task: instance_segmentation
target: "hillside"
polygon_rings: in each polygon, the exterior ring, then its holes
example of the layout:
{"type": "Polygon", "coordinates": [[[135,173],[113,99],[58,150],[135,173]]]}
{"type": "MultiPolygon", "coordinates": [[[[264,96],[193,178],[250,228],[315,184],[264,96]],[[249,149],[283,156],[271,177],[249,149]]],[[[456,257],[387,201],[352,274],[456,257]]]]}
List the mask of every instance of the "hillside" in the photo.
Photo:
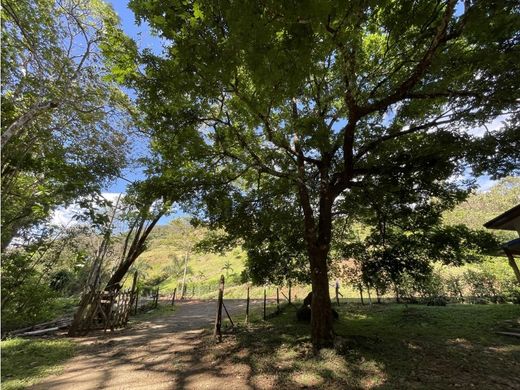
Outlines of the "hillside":
{"type": "Polygon", "coordinates": [[[218,283],[220,275],[226,275],[227,284],[237,284],[244,267],[245,254],[240,248],[236,248],[224,254],[200,253],[195,250],[194,246],[198,240],[203,237],[205,231],[201,228],[193,228],[185,219],[178,219],[172,221],[169,225],[159,226],[153,231],[147,250],[141,255],[135,267],[144,276],[146,281],[151,284],[158,284],[162,291],[172,291],[176,286],[180,292],[184,271],[184,266],[187,254],[187,266],[186,279],[189,296],[193,293],[193,285],[197,288],[196,294],[200,295],[206,291],[214,290],[218,283]]]}
{"type": "MultiPolygon", "coordinates": [[[[244,262],[246,255],[239,247],[223,254],[205,253],[197,253],[193,248],[194,244],[204,235],[205,231],[201,228],[193,228],[185,219],[178,219],[165,226],[158,226],[152,234],[147,250],[142,254],[135,267],[144,277],[145,284],[157,285],[166,294],[171,293],[175,287],[180,291],[183,276],[185,255],[189,251],[187,274],[187,296],[210,298],[215,297],[219,279],[222,274],[226,276],[226,297],[245,297],[245,286],[241,284],[240,276],[244,268],[244,262]]],[[[445,214],[444,219],[445,224],[462,224],[475,229],[484,229],[483,224],[503,212],[520,203],[520,178],[506,178],[498,183],[486,192],[476,192],[470,195],[467,200],[445,214]]],[[[294,287],[293,294],[302,298],[309,290],[308,286],[294,287]]],[[[513,238],[517,235],[513,232],[496,232],[502,241],[513,238]]],[[[251,292],[252,296],[259,298],[263,295],[263,287],[255,287],[251,292]]],[[[342,292],[349,296],[356,296],[357,292],[342,286],[342,292]]],[[[268,297],[274,297],[276,292],[274,287],[268,290],[268,297]]]]}
{"type": "MultiPolygon", "coordinates": [[[[444,215],[444,222],[450,225],[459,224],[463,224],[473,229],[484,229],[483,224],[520,203],[520,177],[509,177],[502,180],[485,192],[476,192],[470,195],[466,201],[455,207],[452,211],[448,212],[444,215]]],[[[501,232],[495,231],[503,240],[512,239],[518,236],[513,232],[501,232]]]]}

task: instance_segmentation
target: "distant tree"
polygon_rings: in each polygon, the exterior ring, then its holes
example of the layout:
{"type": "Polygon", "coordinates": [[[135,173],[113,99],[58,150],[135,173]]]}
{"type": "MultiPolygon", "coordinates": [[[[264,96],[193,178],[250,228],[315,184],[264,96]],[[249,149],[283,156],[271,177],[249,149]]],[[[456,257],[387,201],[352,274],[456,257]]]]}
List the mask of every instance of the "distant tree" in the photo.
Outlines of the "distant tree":
{"type": "Polygon", "coordinates": [[[223,267],[222,266],[222,270],[224,270],[226,274],[226,279],[229,276],[229,272],[234,270],[233,269],[233,268],[230,261],[228,260],[227,259],[223,267]]]}
{"type": "MultiPolygon", "coordinates": [[[[520,26],[516,1],[490,1],[344,2],[313,1],[300,4],[250,1],[230,2],[197,1],[164,3],[150,0],[131,0],[130,5],[139,20],[145,20],[162,36],[166,47],[159,56],[146,51],[139,59],[144,66],[133,68],[126,80],[136,87],[153,136],[157,162],[156,172],[171,179],[170,187],[192,185],[195,189],[185,192],[193,197],[186,204],[216,229],[234,224],[236,213],[253,218],[264,205],[258,201],[265,193],[276,196],[270,201],[297,211],[296,218],[285,223],[301,229],[313,288],[311,335],[315,350],[332,345],[333,335],[327,264],[331,245],[336,202],[354,189],[365,188],[377,195],[393,189],[392,179],[404,177],[438,183],[440,188],[447,186],[452,175],[463,172],[464,164],[489,155],[491,150],[482,140],[462,130],[477,127],[505,113],[517,112],[520,82],[516,39],[520,26]]],[[[248,241],[247,232],[239,237],[248,241]]]]}

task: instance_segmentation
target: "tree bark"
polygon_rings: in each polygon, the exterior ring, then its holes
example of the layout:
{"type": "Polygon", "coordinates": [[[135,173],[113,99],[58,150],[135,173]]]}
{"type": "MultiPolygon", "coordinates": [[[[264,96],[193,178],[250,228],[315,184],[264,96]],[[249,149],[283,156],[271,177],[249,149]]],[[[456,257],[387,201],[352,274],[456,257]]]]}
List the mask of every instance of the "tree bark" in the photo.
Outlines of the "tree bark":
{"type": "Polygon", "coordinates": [[[324,250],[319,248],[313,248],[310,252],[312,291],[313,293],[311,305],[311,337],[314,351],[316,352],[323,348],[329,348],[333,346],[333,338],[334,340],[331,300],[330,301],[327,267],[327,260],[328,250],[324,250]]]}
{"type": "MultiPolygon", "coordinates": [[[[124,257],[124,259],[110,278],[106,286],[106,290],[113,290],[118,288],[120,283],[127,273],[130,268],[145,249],[146,240],[156,224],[165,212],[160,212],[145,228],[146,219],[142,219],[139,223],[139,226],[134,236],[128,252],[124,257]]],[[[133,228],[128,234],[128,235],[132,234],[133,228]]]]}
{"type": "MultiPolygon", "coordinates": [[[[185,254],[184,270],[183,275],[181,291],[181,299],[182,301],[185,297],[186,275],[187,277],[187,266],[189,253],[188,250],[185,254]]],[[[227,275],[226,276],[227,278],[227,275]]]]}
{"type": "Polygon", "coordinates": [[[52,101],[35,104],[31,107],[27,112],[23,114],[12,123],[8,127],[1,135],[1,147],[4,148],[14,136],[16,138],[23,129],[40,115],[46,111],[54,109],[58,107],[58,104],[52,101]]]}

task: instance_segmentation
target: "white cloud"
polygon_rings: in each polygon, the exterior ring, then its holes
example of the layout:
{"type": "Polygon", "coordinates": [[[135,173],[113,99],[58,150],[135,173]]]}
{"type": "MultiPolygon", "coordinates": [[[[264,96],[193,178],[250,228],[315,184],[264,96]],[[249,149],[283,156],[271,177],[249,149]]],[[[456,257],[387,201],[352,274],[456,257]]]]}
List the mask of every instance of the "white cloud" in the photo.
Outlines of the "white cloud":
{"type": "MultiPolygon", "coordinates": [[[[80,214],[85,210],[80,207],[78,203],[74,203],[66,207],[61,207],[55,210],[51,218],[51,224],[56,225],[62,227],[68,227],[83,223],[73,218],[80,214]]],[[[115,204],[119,196],[123,195],[122,193],[110,192],[105,192],[101,194],[103,198],[115,204]]]]}
{"type": "Polygon", "coordinates": [[[478,128],[469,129],[466,131],[470,134],[477,137],[481,137],[488,131],[492,132],[497,130],[503,126],[503,122],[504,122],[508,119],[508,115],[501,115],[497,117],[492,121],[483,126],[477,127],[478,128]]]}

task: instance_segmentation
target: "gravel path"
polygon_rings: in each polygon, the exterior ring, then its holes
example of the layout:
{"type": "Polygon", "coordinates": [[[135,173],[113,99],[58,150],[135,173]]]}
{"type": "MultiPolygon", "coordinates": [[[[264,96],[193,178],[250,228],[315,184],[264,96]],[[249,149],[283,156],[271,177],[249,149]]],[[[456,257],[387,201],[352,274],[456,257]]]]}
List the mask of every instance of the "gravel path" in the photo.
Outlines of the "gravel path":
{"type": "MultiPolygon", "coordinates": [[[[86,338],[77,339],[81,346],[78,355],[66,363],[61,374],[48,377],[30,389],[86,390],[91,389],[227,389],[248,389],[252,387],[245,381],[244,371],[245,367],[217,367],[214,363],[193,351],[201,343],[202,335],[214,322],[216,307],[216,301],[186,301],[178,304],[175,312],[169,315],[137,324],[127,329],[112,333],[94,335],[86,338]]],[[[226,306],[231,315],[245,312],[245,300],[225,300],[226,306]]],[[[251,305],[260,305],[262,301],[251,301],[251,305]]]]}

